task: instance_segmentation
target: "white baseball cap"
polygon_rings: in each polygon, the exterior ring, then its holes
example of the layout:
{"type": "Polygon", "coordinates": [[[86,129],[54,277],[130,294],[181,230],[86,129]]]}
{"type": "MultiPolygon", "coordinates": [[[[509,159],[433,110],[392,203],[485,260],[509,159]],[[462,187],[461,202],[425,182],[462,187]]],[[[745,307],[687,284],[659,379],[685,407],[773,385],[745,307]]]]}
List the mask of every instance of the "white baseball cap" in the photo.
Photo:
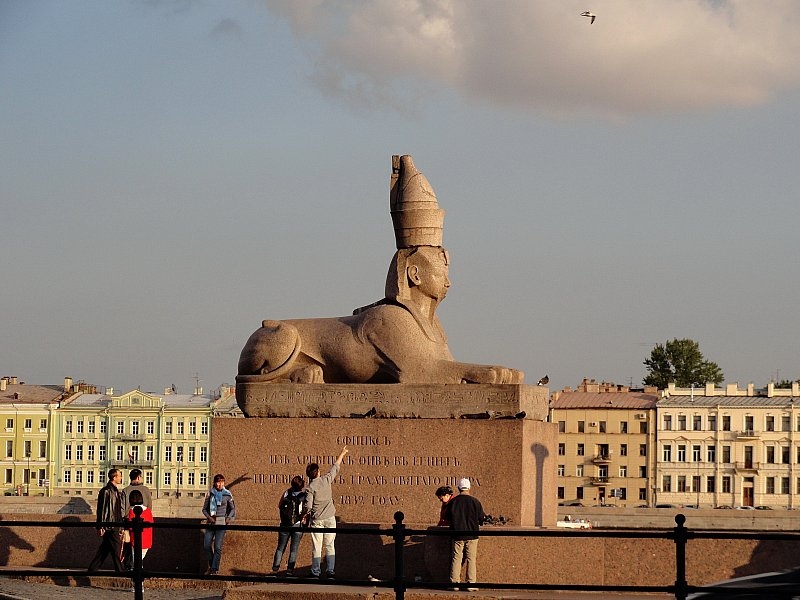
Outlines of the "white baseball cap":
{"type": "Polygon", "coordinates": [[[471,484],[468,478],[460,478],[457,484],[457,488],[460,490],[468,490],[471,488],[471,484]]]}

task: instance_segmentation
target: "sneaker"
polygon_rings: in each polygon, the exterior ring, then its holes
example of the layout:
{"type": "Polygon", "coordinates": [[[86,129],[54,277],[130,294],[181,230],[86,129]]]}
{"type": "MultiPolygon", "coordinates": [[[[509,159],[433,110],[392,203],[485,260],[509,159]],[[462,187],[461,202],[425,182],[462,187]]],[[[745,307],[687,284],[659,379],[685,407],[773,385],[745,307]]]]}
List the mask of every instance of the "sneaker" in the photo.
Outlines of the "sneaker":
{"type": "Polygon", "coordinates": [[[478,591],[478,588],[469,587],[465,589],[469,592],[474,592],[478,591]]]}
{"type": "Polygon", "coordinates": [[[334,571],[327,571],[326,574],[327,579],[329,579],[331,580],[335,579],[335,575],[334,571]]]}
{"type": "Polygon", "coordinates": [[[307,577],[310,579],[315,579],[317,580],[321,578],[321,575],[318,573],[316,574],[312,572],[313,573],[309,573],[307,577]]]}
{"type": "Polygon", "coordinates": [[[287,577],[295,577],[294,570],[292,569],[287,569],[286,576],[287,577]]]}

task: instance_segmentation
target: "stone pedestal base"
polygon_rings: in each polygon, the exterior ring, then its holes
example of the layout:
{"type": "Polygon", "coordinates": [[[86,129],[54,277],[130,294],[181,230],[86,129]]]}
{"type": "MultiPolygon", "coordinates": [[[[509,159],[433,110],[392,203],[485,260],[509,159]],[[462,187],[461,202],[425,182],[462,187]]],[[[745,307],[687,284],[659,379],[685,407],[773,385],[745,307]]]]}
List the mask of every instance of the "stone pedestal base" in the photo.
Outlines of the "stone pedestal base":
{"type": "Polygon", "coordinates": [[[515,526],[554,526],[556,521],[557,425],[530,419],[504,419],[310,418],[280,418],[214,419],[212,423],[212,473],[223,473],[236,501],[239,517],[248,520],[278,520],[276,503],[294,475],[305,475],[306,464],[316,461],[326,473],[345,444],[350,451],[333,487],[338,518],[347,523],[392,524],[395,511],[402,511],[409,525],[427,526],[438,522],[440,505],[434,493],[438,486],[454,484],[462,476],[472,481],[472,494],[482,502],[485,512],[495,517],[504,516],[515,526]]]}

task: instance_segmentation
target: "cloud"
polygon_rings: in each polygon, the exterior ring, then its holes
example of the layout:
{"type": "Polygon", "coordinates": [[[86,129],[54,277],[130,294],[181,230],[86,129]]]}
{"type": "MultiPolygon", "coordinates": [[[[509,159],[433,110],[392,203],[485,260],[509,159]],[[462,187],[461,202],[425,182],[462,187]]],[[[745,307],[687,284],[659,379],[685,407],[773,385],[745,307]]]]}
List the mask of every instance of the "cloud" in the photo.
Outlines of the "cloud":
{"type": "Polygon", "coordinates": [[[570,0],[543,2],[524,0],[486,2],[479,0],[376,0],[369,2],[334,0],[264,0],[272,12],[287,20],[298,40],[313,59],[316,83],[327,93],[376,106],[415,97],[434,89],[451,89],[471,100],[545,114],[595,114],[618,115],[687,112],[726,106],[750,106],[763,103],[780,91],[797,87],[800,80],[800,3],[795,0],[673,0],[657,3],[638,0],[570,0]],[[579,14],[587,8],[598,16],[593,25],[579,14]]]}

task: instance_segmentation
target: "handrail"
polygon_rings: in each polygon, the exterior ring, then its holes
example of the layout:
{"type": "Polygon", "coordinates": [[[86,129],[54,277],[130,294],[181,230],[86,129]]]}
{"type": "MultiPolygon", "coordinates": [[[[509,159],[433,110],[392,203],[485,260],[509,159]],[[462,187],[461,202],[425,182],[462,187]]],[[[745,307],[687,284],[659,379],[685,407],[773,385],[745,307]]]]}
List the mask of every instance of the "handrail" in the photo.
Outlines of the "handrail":
{"type": "MultiPolygon", "coordinates": [[[[669,539],[675,543],[676,569],[673,585],[604,585],[582,584],[548,584],[471,582],[469,586],[484,589],[533,590],[539,591],[658,592],[674,594],[676,600],[686,600],[688,594],[701,590],[731,593],[743,589],[731,586],[719,587],[690,585],[686,578],[686,544],[691,539],[739,539],[800,541],[800,532],[692,531],[685,527],[686,516],[680,513],[675,516],[676,527],[668,530],[572,530],[550,529],[513,530],[504,528],[484,529],[478,532],[443,529],[413,529],[405,526],[403,513],[399,511],[394,514],[395,522],[391,529],[378,527],[364,528],[317,528],[317,532],[392,537],[394,544],[394,576],[385,580],[323,580],[315,583],[322,585],[343,585],[393,589],[396,600],[404,600],[407,589],[449,589],[453,584],[448,581],[424,582],[404,577],[405,553],[405,541],[413,536],[451,536],[461,534],[476,534],[480,537],[572,537],[635,539],[669,539]]],[[[144,568],[141,559],[142,543],[141,534],[145,528],[164,529],[189,529],[273,532],[285,531],[286,527],[263,525],[215,525],[201,523],[145,522],[141,517],[141,507],[134,507],[135,518],[126,525],[133,531],[134,562],[132,571],[124,573],[109,571],[81,571],[82,574],[97,577],[129,577],[134,585],[134,600],[144,600],[144,582],[147,578],[211,580],[259,583],[276,582],[287,584],[308,583],[301,579],[284,577],[244,575],[202,575],[190,573],[150,571],[144,568]]],[[[119,527],[119,522],[100,523],[85,521],[66,522],[42,521],[14,521],[0,519],[0,527],[37,527],[76,528],[119,527]]],[[[1,574],[12,576],[70,576],[76,572],[71,569],[16,569],[4,568],[1,574]]]]}

